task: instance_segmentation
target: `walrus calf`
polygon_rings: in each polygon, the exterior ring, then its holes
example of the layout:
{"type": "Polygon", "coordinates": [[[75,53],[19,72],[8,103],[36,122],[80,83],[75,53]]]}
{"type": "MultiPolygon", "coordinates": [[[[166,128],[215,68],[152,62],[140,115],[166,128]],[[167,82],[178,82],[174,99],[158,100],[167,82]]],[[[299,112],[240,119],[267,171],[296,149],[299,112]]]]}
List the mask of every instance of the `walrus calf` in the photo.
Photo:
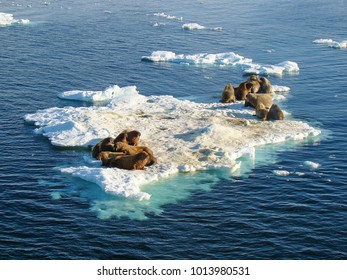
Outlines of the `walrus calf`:
{"type": "Polygon", "coordinates": [[[282,111],[278,105],[277,104],[273,104],[270,109],[267,115],[267,120],[282,120],[284,119],[284,115],[282,111]]]}
{"type": "Polygon", "coordinates": [[[225,87],[222,93],[222,96],[220,102],[225,103],[232,103],[236,101],[235,95],[234,88],[229,82],[225,87]]]}
{"type": "Polygon", "coordinates": [[[107,137],[97,143],[93,148],[92,152],[92,156],[97,159],[100,152],[104,151],[108,151],[113,152],[115,151],[114,146],[114,139],[111,137],[107,137]]]}
{"type": "Polygon", "coordinates": [[[122,169],[131,170],[143,170],[150,160],[150,156],[145,152],[144,151],[134,155],[128,155],[118,156],[111,160],[109,167],[114,167],[122,169]]]}
{"type": "Polygon", "coordinates": [[[140,140],[141,133],[139,131],[135,130],[125,130],[119,134],[114,140],[114,144],[118,142],[123,142],[133,146],[137,146],[140,140]]]}
{"type": "Polygon", "coordinates": [[[257,108],[257,105],[261,103],[266,107],[264,108],[269,108],[272,106],[273,102],[272,98],[270,95],[266,94],[261,94],[249,93],[246,97],[245,106],[250,106],[256,108],[257,108]]]}
{"type": "Polygon", "coordinates": [[[117,152],[121,152],[128,155],[133,155],[137,154],[141,152],[145,152],[149,155],[150,159],[148,163],[148,165],[151,165],[157,163],[157,159],[154,157],[153,152],[151,149],[145,146],[132,146],[127,144],[123,142],[117,142],[115,145],[115,149],[117,152]]]}

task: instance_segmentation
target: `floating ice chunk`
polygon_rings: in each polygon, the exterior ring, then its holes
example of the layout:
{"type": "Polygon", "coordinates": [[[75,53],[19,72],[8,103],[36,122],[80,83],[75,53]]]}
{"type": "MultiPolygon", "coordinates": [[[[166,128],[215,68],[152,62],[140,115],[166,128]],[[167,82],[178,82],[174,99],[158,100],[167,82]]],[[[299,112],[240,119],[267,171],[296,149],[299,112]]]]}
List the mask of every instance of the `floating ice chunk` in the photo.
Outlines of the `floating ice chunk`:
{"type": "Polygon", "coordinates": [[[241,65],[248,64],[252,62],[252,60],[239,55],[233,52],[225,53],[212,54],[204,53],[190,55],[186,55],[182,54],[177,55],[173,52],[169,51],[155,51],[149,56],[143,56],[142,60],[154,62],[168,62],[190,64],[205,64],[228,65],[241,65]]]}
{"type": "Polygon", "coordinates": [[[143,55],[142,60],[145,60],[155,62],[161,62],[172,61],[176,59],[176,55],[174,52],[166,51],[155,51],[150,55],[152,56],[144,56],[143,55]]]}
{"type": "Polygon", "coordinates": [[[223,30],[223,28],[221,27],[212,27],[208,29],[213,30],[217,30],[215,31],[223,30]]]}
{"type": "Polygon", "coordinates": [[[244,70],[244,73],[247,74],[268,75],[277,76],[281,76],[286,73],[288,74],[293,73],[298,73],[299,71],[299,67],[297,63],[290,61],[285,61],[275,65],[263,64],[252,64],[248,65],[248,68],[244,70]]]}
{"type": "Polygon", "coordinates": [[[224,28],[220,27],[206,27],[201,25],[197,23],[187,23],[182,25],[182,29],[189,30],[201,30],[205,29],[212,30],[221,30],[224,28]]]}
{"type": "Polygon", "coordinates": [[[278,176],[286,176],[290,175],[290,172],[285,170],[273,170],[273,173],[278,176]]]}
{"type": "Polygon", "coordinates": [[[347,40],[346,40],[339,42],[335,42],[331,45],[330,46],[330,47],[338,49],[346,49],[347,47],[347,40]]]}
{"type": "Polygon", "coordinates": [[[299,72],[300,69],[299,68],[298,64],[295,62],[289,61],[286,61],[282,62],[276,65],[276,66],[283,67],[283,71],[287,73],[298,72],[299,72]]]}
{"type": "Polygon", "coordinates": [[[320,167],[320,164],[319,163],[315,163],[311,161],[306,161],[305,160],[304,165],[312,169],[316,169],[320,167]]]}
{"type": "Polygon", "coordinates": [[[206,27],[201,25],[197,23],[185,23],[187,24],[183,24],[182,27],[183,29],[190,30],[197,30],[206,29],[206,27]]]}
{"type": "Polygon", "coordinates": [[[12,14],[0,13],[0,26],[3,26],[10,25],[17,22],[13,17],[13,15],[12,14]]]}
{"type": "Polygon", "coordinates": [[[320,44],[331,44],[335,42],[334,40],[330,39],[317,39],[313,41],[313,43],[320,44]]]}
{"type": "Polygon", "coordinates": [[[22,19],[18,20],[13,17],[13,14],[9,14],[0,12],[0,27],[3,26],[8,26],[14,24],[26,24],[30,23],[30,20],[26,19],[22,19]]]}
{"type": "Polygon", "coordinates": [[[152,15],[159,17],[168,18],[166,19],[174,20],[183,21],[183,17],[180,17],[169,15],[165,13],[161,12],[162,13],[155,13],[152,15]]]}
{"type": "Polygon", "coordinates": [[[173,52],[169,51],[155,51],[149,56],[143,56],[142,59],[144,61],[157,62],[169,62],[193,65],[206,64],[224,66],[230,65],[233,66],[238,66],[242,69],[245,74],[255,74],[270,75],[281,76],[286,73],[299,73],[299,67],[297,63],[289,61],[285,61],[275,65],[257,64],[253,63],[252,59],[244,57],[233,52],[221,53],[214,54],[204,53],[195,54],[191,55],[179,54],[178,55],[173,52]]]}
{"type": "Polygon", "coordinates": [[[166,25],[165,23],[157,22],[157,21],[153,23],[152,26],[154,27],[158,27],[166,25]]]}
{"type": "Polygon", "coordinates": [[[313,43],[320,44],[330,44],[336,41],[332,40],[333,39],[317,39],[313,41],[313,43]]]}
{"type": "Polygon", "coordinates": [[[19,23],[24,24],[29,24],[30,22],[30,20],[28,19],[21,19],[19,22],[19,23]]]}
{"type": "Polygon", "coordinates": [[[331,39],[318,39],[313,41],[313,43],[319,44],[323,44],[327,45],[332,48],[340,49],[344,49],[347,48],[347,40],[344,40],[340,42],[335,41],[331,39]]]}

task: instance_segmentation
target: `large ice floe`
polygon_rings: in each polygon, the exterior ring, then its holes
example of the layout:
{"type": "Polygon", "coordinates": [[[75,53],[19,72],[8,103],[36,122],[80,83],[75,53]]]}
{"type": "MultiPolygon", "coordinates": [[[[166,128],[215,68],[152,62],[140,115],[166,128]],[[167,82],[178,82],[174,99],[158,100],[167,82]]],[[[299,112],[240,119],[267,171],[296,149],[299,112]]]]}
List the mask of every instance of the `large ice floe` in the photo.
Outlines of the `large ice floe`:
{"type": "Polygon", "coordinates": [[[339,49],[346,49],[347,47],[347,40],[344,40],[340,42],[335,41],[331,39],[317,39],[313,41],[313,43],[318,44],[323,44],[328,46],[332,48],[339,49]]]}
{"type": "Polygon", "coordinates": [[[210,65],[229,66],[240,67],[245,74],[258,74],[266,75],[281,76],[284,74],[294,74],[299,72],[299,67],[297,63],[290,61],[284,61],[275,65],[254,63],[251,58],[246,58],[233,52],[219,53],[214,54],[206,53],[193,54],[191,55],[179,54],[169,51],[154,51],[151,55],[142,57],[142,61],[159,62],[169,62],[181,64],[196,65],[210,65]]]}
{"type": "Polygon", "coordinates": [[[59,98],[66,98],[84,101],[107,101],[106,105],[100,106],[52,108],[38,111],[24,116],[25,120],[36,125],[35,132],[48,137],[53,145],[64,147],[90,147],[105,137],[111,136],[116,137],[123,129],[137,129],[141,131],[141,144],[151,147],[159,163],[142,170],[132,171],[101,167],[99,161],[95,160],[89,155],[81,158],[81,162],[73,166],[61,168],[63,172],[97,184],[106,192],[122,197],[132,198],[136,200],[145,200],[150,199],[150,194],[141,190],[142,186],[180,172],[215,169],[229,169],[231,173],[241,165],[239,158],[246,155],[254,156],[255,147],[266,144],[283,142],[318,135],[320,131],[301,121],[286,120],[273,122],[265,121],[258,121],[253,115],[253,110],[245,107],[241,102],[233,104],[211,103],[199,103],[186,100],[180,100],[171,96],[145,96],[139,93],[136,86],[120,87],[116,85],[101,91],[71,91],[61,94],[59,98]]]}
{"type": "Polygon", "coordinates": [[[11,14],[0,12],[0,27],[3,26],[7,26],[15,24],[26,24],[30,23],[30,20],[26,19],[15,19],[13,15],[14,14],[11,14]]]}

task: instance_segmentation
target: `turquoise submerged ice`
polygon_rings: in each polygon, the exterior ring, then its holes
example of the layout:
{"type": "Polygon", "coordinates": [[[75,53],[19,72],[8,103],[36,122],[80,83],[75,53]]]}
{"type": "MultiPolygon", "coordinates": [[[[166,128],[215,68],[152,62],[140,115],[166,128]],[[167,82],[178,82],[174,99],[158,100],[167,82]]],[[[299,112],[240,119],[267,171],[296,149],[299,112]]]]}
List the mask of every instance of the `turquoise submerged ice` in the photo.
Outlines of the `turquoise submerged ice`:
{"type": "Polygon", "coordinates": [[[49,138],[53,145],[65,147],[87,147],[93,145],[103,138],[110,136],[114,137],[124,129],[137,129],[141,131],[141,144],[151,147],[159,163],[140,171],[131,171],[101,167],[99,161],[93,160],[91,156],[86,156],[75,166],[61,168],[61,171],[90,182],[98,184],[105,192],[118,196],[138,200],[148,200],[152,196],[147,192],[142,190],[143,186],[169,177],[180,172],[190,172],[199,170],[226,169],[232,172],[241,167],[240,157],[246,155],[254,158],[255,148],[267,144],[284,142],[290,140],[298,140],[317,135],[321,132],[304,122],[291,120],[272,122],[265,122],[257,120],[253,115],[253,109],[245,108],[243,103],[227,104],[212,102],[199,103],[186,100],[180,100],[171,96],[145,96],[140,94],[135,86],[121,87],[115,85],[103,91],[71,91],[60,94],[61,98],[71,98],[86,101],[109,100],[105,106],[51,108],[26,115],[25,120],[29,122],[34,122],[38,127],[35,132],[49,138]]]}

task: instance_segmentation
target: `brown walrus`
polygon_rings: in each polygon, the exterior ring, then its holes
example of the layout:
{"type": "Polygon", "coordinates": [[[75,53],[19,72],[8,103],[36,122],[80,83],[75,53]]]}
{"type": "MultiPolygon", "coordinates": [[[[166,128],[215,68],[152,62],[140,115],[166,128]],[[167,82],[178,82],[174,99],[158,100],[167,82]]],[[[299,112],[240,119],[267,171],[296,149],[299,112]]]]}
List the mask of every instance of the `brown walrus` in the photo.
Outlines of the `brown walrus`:
{"type": "Polygon", "coordinates": [[[114,144],[118,142],[124,142],[130,145],[138,145],[140,138],[141,134],[139,131],[135,130],[125,130],[119,134],[115,139],[111,137],[104,138],[95,145],[94,146],[92,150],[92,155],[94,158],[98,158],[98,154],[103,151],[115,152],[114,144]]]}
{"type": "Polygon", "coordinates": [[[123,142],[134,146],[138,145],[140,138],[141,134],[139,131],[135,130],[125,130],[119,134],[114,140],[114,144],[118,142],[123,142]]]}
{"type": "Polygon", "coordinates": [[[100,152],[104,151],[108,151],[113,152],[115,151],[114,146],[114,139],[111,137],[107,137],[97,143],[93,148],[92,152],[92,156],[95,158],[97,158],[100,152]]]}
{"type": "Polygon", "coordinates": [[[272,106],[273,102],[271,95],[267,94],[263,94],[257,93],[259,94],[253,93],[249,93],[246,98],[245,105],[246,106],[250,106],[256,108],[258,104],[262,103],[265,107],[269,109],[272,106]]]}
{"type": "Polygon", "coordinates": [[[263,77],[261,78],[260,79],[260,89],[259,93],[274,93],[273,88],[271,83],[267,78],[263,77]]]}
{"type": "Polygon", "coordinates": [[[134,155],[144,151],[145,152],[149,155],[150,159],[148,163],[148,165],[151,165],[157,163],[157,159],[154,157],[153,152],[151,149],[145,146],[132,146],[127,144],[123,142],[117,142],[115,145],[115,149],[117,152],[121,152],[128,155],[134,155]]]}
{"type": "Polygon", "coordinates": [[[239,100],[246,100],[246,98],[247,94],[251,93],[252,89],[252,83],[244,82],[240,84],[239,85],[239,86],[235,88],[234,87],[235,95],[236,99],[239,100]]]}
{"type": "Polygon", "coordinates": [[[269,114],[269,109],[267,109],[263,103],[259,103],[256,108],[256,116],[262,120],[267,120],[268,112],[269,114]]]}
{"type": "Polygon", "coordinates": [[[225,103],[231,103],[236,101],[235,95],[234,88],[229,82],[225,87],[222,93],[222,96],[220,102],[225,103]]]}
{"type": "Polygon", "coordinates": [[[282,120],[284,119],[284,115],[282,111],[278,105],[277,104],[273,104],[270,109],[267,115],[267,120],[282,120]]]}
{"type": "Polygon", "coordinates": [[[110,167],[114,167],[122,169],[131,170],[143,170],[150,160],[150,156],[145,152],[144,151],[134,155],[126,155],[118,156],[111,160],[110,164],[109,165],[110,167]]]}
{"type": "Polygon", "coordinates": [[[261,79],[260,81],[257,75],[251,75],[246,81],[247,83],[251,83],[252,85],[251,93],[258,93],[260,91],[261,87],[261,79]]]}
{"type": "Polygon", "coordinates": [[[102,162],[102,166],[106,166],[109,167],[110,163],[115,157],[125,155],[124,153],[120,152],[113,152],[107,151],[103,151],[101,152],[100,152],[97,158],[99,160],[102,162]]]}

